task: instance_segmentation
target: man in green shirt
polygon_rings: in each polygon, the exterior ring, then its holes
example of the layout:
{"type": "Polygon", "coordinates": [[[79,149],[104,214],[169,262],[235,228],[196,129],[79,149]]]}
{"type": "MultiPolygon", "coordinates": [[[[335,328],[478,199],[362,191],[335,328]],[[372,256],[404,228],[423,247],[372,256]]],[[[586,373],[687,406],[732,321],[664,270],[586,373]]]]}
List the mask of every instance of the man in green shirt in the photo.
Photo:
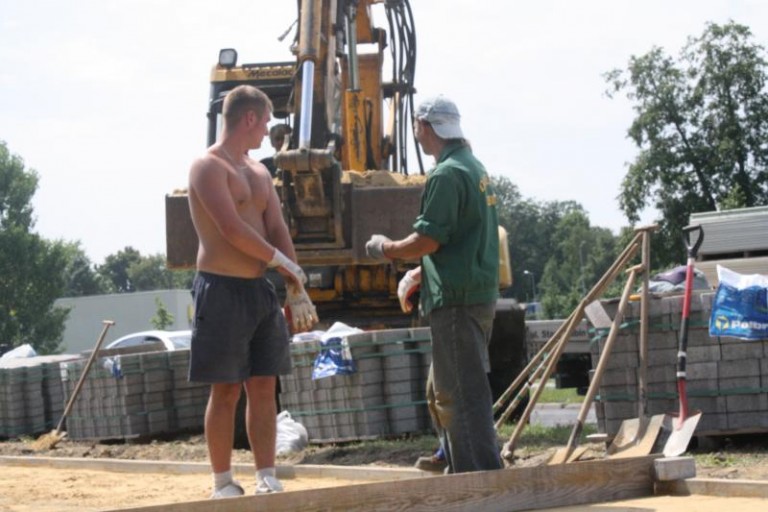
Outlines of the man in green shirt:
{"type": "Polygon", "coordinates": [[[421,287],[420,313],[429,320],[432,340],[432,361],[427,392],[428,405],[448,463],[447,472],[454,473],[502,468],[493,421],[491,392],[487,377],[490,367],[487,350],[494,318],[499,276],[498,223],[493,186],[482,163],[474,157],[460,127],[460,117],[456,104],[442,95],[422,102],[415,113],[414,132],[425,153],[436,158],[436,167],[429,172],[413,234],[395,242],[380,234],[374,234],[366,245],[368,256],[377,259],[421,260],[421,265],[407,273],[400,283],[398,293],[403,311],[412,309],[409,298],[416,288],[421,287]]]}

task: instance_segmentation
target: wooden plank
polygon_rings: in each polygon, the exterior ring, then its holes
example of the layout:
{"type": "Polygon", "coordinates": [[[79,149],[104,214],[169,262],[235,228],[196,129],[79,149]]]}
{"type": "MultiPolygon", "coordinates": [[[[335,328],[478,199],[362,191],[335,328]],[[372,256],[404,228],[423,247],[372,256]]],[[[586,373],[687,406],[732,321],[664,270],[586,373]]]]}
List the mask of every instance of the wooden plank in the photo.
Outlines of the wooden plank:
{"type": "Polygon", "coordinates": [[[415,512],[438,511],[509,512],[602,502],[654,495],[653,462],[659,455],[632,459],[590,461],[556,466],[542,466],[420,478],[395,482],[383,482],[216,500],[211,500],[133,508],[132,512],[186,512],[297,511],[307,512],[358,511],[383,511],[406,510],[415,512]]]}
{"type": "Polygon", "coordinates": [[[763,481],[741,480],[733,480],[694,478],[694,479],[663,482],[658,483],[657,493],[683,496],[696,495],[728,497],[757,498],[768,499],[768,483],[763,481]]]}

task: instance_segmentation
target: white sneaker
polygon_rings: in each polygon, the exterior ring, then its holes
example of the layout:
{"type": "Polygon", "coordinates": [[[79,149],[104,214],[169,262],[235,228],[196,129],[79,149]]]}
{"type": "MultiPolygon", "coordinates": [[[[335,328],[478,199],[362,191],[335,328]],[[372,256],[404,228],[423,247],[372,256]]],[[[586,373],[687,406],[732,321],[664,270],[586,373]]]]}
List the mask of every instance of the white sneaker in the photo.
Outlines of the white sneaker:
{"type": "Polygon", "coordinates": [[[282,484],[276,477],[270,476],[265,476],[257,485],[256,490],[256,494],[270,493],[277,492],[281,492],[284,490],[282,484]]]}
{"type": "Polygon", "coordinates": [[[244,490],[238,482],[233,480],[225,486],[219,489],[215,489],[212,495],[211,494],[211,499],[215,499],[235,497],[242,496],[244,495],[244,490]]]}

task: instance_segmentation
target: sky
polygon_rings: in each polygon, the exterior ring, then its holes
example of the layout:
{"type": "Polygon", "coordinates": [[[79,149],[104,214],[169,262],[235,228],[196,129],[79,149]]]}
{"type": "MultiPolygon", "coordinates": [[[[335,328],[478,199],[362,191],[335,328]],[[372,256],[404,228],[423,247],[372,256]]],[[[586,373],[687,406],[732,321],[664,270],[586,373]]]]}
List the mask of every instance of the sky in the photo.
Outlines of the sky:
{"type": "MultiPolygon", "coordinates": [[[[129,245],[145,255],[165,253],[165,195],[186,186],[189,166],[205,149],[209,75],[221,48],[237,48],[240,62],[292,61],[289,44],[293,36],[277,41],[296,17],[295,0],[66,0],[0,0],[0,139],[39,176],[39,187],[33,201],[36,219],[35,231],[49,239],[78,242],[95,265],[129,245]]],[[[722,24],[732,20],[751,27],[756,44],[768,44],[768,3],[760,0],[500,0],[411,0],[417,41],[416,100],[441,93],[453,99],[461,110],[463,131],[491,175],[508,177],[524,197],[538,201],[576,201],[586,209],[592,225],[617,230],[628,224],[618,205],[621,180],[638,151],[625,135],[635,113],[625,97],[607,98],[604,74],[659,46],[676,57],[689,36],[700,36],[708,21],[722,24]]],[[[387,28],[381,5],[374,8],[376,25],[387,28]]],[[[251,154],[259,158],[272,152],[266,139],[262,150],[251,154]]],[[[656,212],[647,209],[643,221],[653,221],[656,212]]]]}

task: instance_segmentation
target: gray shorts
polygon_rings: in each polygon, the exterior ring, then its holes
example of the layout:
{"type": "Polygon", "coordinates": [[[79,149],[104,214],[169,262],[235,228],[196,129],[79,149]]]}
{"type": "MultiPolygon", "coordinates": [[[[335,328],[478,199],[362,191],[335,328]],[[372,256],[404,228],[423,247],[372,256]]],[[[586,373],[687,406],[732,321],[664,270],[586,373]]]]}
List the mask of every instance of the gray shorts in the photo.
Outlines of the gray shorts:
{"type": "Polygon", "coordinates": [[[242,382],[252,376],[267,376],[291,373],[290,340],[287,325],[273,286],[266,278],[241,278],[198,272],[193,283],[194,315],[189,374],[189,381],[211,383],[233,383],[242,382]]]}

